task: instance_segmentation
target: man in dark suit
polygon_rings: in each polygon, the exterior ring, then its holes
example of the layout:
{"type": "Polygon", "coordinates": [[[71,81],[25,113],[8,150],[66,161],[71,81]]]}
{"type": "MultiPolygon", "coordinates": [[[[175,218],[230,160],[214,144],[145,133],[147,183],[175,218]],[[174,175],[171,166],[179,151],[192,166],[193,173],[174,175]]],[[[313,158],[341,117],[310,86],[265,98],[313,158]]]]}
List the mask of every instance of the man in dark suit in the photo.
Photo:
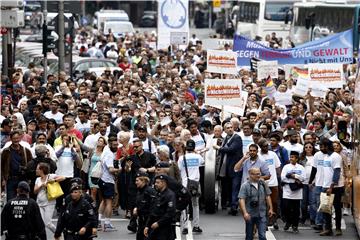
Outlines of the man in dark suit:
{"type": "Polygon", "coordinates": [[[242,140],[240,136],[234,133],[232,123],[228,122],[224,124],[224,129],[227,135],[221,147],[215,146],[213,148],[217,148],[221,158],[220,162],[219,175],[221,182],[221,199],[222,208],[226,209],[228,200],[231,208],[229,214],[236,216],[237,212],[238,202],[238,195],[241,184],[241,172],[234,172],[234,166],[238,160],[242,158],[243,154],[242,147],[242,140]]]}

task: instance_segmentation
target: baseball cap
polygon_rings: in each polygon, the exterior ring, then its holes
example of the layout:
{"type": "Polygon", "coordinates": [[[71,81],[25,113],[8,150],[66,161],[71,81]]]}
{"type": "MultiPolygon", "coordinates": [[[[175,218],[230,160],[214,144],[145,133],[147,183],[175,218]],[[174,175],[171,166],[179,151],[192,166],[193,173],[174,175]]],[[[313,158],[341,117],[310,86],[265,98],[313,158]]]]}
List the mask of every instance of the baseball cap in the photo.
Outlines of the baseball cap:
{"type": "Polygon", "coordinates": [[[252,134],[261,134],[260,130],[256,128],[254,128],[252,132],[252,134]]]}

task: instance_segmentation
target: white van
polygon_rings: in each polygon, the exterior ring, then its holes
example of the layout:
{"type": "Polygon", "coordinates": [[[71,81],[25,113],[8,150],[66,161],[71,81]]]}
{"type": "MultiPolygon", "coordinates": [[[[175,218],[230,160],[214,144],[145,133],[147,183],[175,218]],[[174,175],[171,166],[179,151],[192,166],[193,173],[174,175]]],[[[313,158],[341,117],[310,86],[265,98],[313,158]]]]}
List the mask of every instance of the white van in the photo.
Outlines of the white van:
{"type": "Polygon", "coordinates": [[[104,24],[104,34],[106,35],[111,31],[114,35],[115,37],[119,37],[123,36],[128,33],[133,33],[135,32],[133,26],[131,22],[117,21],[106,21],[104,24]]]}
{"type": "Polygon", "coordinates": [[[100,31],[104,30],[104,23],[108,21],[123,21],[127,22],[129,21],[129,17],[127,13],[123,10],[102,10],[98,12],[97,13],[97,27],[100,31]]]}

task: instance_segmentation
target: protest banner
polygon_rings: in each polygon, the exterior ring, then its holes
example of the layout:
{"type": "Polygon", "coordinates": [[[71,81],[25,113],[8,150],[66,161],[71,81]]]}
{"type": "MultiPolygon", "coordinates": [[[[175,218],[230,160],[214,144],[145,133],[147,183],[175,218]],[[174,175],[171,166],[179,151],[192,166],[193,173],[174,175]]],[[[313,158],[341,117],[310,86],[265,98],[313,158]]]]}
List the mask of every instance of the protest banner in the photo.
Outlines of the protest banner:
{"type": "Polygon", "coordinates": [[[233,106],[224,105],[226,106],[214,105],[210,105],[212,106],[219,109],[222,109],[225,113],[226,116],[230,115],[230,114],[235,114],[240,116],[244,116],[245,110],[246,105],[248,97],[248,92],[244,91],[241,91],[241,97],[240,102],[236,103],[238,104],[233,106]],[[231,113],[229,114],[226,114],[227,113],[231,113]]]}
{"type": "Polygon", "coordinates": [[[330,88],[342,88],[342,87],[344,83],[343,68],[342,64],[308,64],[309,73],[309,77],[311,81],[311,85],[312,87],[317,86],[324,86],[330,88]]]}
{"type": "Polygon", "coordinates": [[[314,41],[312,41],[290,49],[273,49],[239,35],[234,36],[234,44],[233,51],[237,53],[238,67],[246,66],[250,67],[250,62],[251,58],[256,58],[261,60],[270,61],[277,60],[279,64],[283,65],[286,64],[298,64],[321,63],[352,63],[353,59],[352,52],[353,54],[352,39],[352,30],[348,30],[314,41]]]}
{"type": "Polygon", "coordinates": [[[188,12],[189,0],[179,0],[175,1],[167,0],[158,0],[158,43],[157,48],[160,49],[168,48],[171,43],[170,35],[173,33],[180,32],[185,33],[189,33],[189,16],[188,12]]]}
{"type": "Polygon", "coordinates": [[[237,68],[236,53],[235,53],[231,51],[209,50],[207,52],[207,71],[209,72],[227,74],[237,74],[237,68]]]}
{"type": "Polygon", "coordinates": [[[297,80],[297,83],[294,90],[294,94],[301,96],[305,96],[307,93],[309,89],[310,85],[310,79],[308,78],[299,77],[297,80]]]}
{"type": "Polygon", "coordinates": [[[274,79],[274,78],[278,78],[278,62],[276,61],[261,61],[257,63],[257,78],[260,79],[265,79],[269,76],[274,79]]]}
{"type": "Polygon", "coordinates": [[[238,105],[241,100],[241,80],[237,79],[224,79],[220,80],[218,79],[205,79],[205,104],[208,105],[238,105]]]}
{"type": "Polygon", "coordinates": [[[230,48],[231,50],[233,46],[233,40],[231,39],[227,39],[211,38],[207,38],[202,41],[203,43],[203,49],[207,49],[220,50],[224,49],[225,44],[229,44],[230,48]]]}

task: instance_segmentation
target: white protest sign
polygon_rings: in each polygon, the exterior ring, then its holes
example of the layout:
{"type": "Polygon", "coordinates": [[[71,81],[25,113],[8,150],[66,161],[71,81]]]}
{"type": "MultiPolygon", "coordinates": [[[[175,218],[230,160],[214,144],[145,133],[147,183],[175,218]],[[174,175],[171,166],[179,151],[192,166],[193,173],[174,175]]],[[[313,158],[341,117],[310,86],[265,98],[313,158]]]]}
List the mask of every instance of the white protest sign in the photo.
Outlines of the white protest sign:
{"type": "Polygon", "coordinates": [[[294,90],[294,94],[301,96],[305,96],[307,93],[309,89],[310,85],[310,80],[307,78],[303,78],[301,77],[297,79],[297,82],[294,90]]]}
{"type": "Polygon", "coordinates": [[[168,116],[166,116],[166,117],[162,119],[160,124],[161,124],[162,127],[167,125],[171,123],[172,121],[170,117],[168,116]]]}
{"type": "Polygon", "coordinates": [[[247,100],[248,96],[248,92],[244,91],[241,91],[241,99],[238,105],[232,106],[228,106],[226,105],[222,107],[223,106],[215,105],[210,105],[212,106],[219,109],[223,109],[225,113],[225,115],[227,115],[226,113],[235,114],[240,116],[244,116],[247,100]]]}
{"type": "Polygon", "coordinates": [[[269,75],[272,79],[277,78],[278,78],[278,62],[276,61],[260,61],[258,62],[257,63],[257,75],[258,79],[266,79],[269,75]]]}
{"type": "Polygon", "coordinates": [[[170,33],[179,32],[185,33],[189,33],[189,0],[178,0],[174,1],[164,0],[159,0],[158,3],[158,46],[157,44],[158,49],[162,49],[167,48],[170,44],[170,33]]]}
{"type": "Polygon", "coordinates": [[[311,81],[311,85],[312,87],[316,85],[319,86],[324,86],[328,88],[342,88],[344,83],[343,65],[341,64],[309,64],[308,66],[309,72],[309,76],[311,81]]]}
{"type": "Polygon", "coordinates": [[[237,79],[205,79],[205,105],[238,105],[241,100],[241,80],[237,79]]]}
{"type": "Polygon", "coordinates": [[[210,50],[209,50],[207,52],[207,71],[209,72],[227,74],[237,74],[237,55],[235,52],[231,51],[210,50]]]}
{"type": "Polygon", "coordinates": [[[187,32],[170,32],[170,42],[171,44],[180,45],[187,45],[189,41],[188,37],[189,33],[187,32]]]}
{"type": "Polygon", "coordinates": [[[279,92],[277,91],[274,95],[274,97],[276,104],[281,105],[291,105],[292,103],[292,94],[291,94],[288,92],[279,92]]]}
{"type": "Polygon", "coordinates": [[[217,50],[224,49],[225,44],[229,44],[231,50],[233,46],[233,40],[231,39],[223,39],[213,38],[203,39],[202,44],[204,49],[212,49],[217,50]]]}

